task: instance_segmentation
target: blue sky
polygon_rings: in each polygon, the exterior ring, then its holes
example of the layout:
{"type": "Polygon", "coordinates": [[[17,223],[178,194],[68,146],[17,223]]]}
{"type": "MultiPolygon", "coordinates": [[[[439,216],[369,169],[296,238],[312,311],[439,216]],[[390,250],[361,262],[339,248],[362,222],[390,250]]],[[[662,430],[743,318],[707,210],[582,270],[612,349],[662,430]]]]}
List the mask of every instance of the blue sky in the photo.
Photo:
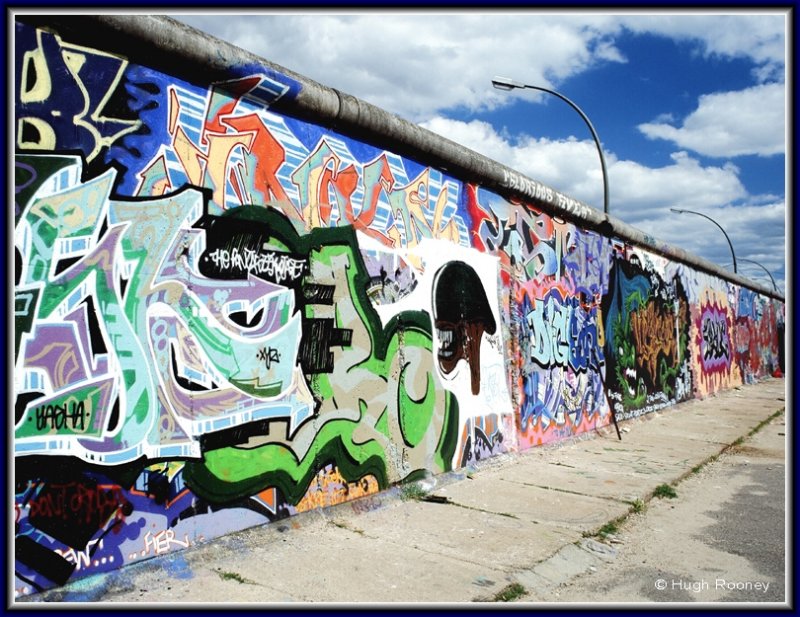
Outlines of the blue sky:
{"type": "MultiPolygon", "coordinates": [[[[574,101],[588,115],[602,142],[608,169],[611,214],[651,235],[727,267],[731,262],[730,247],[714,224],[696,215],[670,213],[671,207],[695,210],[713,218],[727,231],[738,259],[756,261],[770,271],[783,292],[786,264],[786,100],[785,73],[788,15],[784,12],[753,9],[747,12],[581,12],[521,10],[511,11],[349,11],[171,14],[176,18],[321,83],[356,96],[421,125],[602,210],[602,173],[591,133],[576,112],[558,98],[529,90],[508,92],[492,89],[491,78],[498,75],[556,90],[574,101]]],[[[769,277],[759,265],[741,261],[738,272],[771,287],[769,277]]]]}

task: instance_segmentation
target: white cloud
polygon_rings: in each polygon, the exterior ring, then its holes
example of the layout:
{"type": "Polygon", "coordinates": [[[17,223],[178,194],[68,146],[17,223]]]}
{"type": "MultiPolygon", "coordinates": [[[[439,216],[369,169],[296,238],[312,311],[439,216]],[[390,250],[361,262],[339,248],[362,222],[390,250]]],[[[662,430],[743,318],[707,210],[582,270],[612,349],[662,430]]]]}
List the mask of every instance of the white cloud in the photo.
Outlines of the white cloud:
{"type": "Polygon", "coordinates": [[[675,14],[562,14],[530,11],[489,13],[424,11],[419,13],[368,12],[348,14],[235,14],[205,15],[175,14],[177,18],[315,80],[358,97],[414,121],[426,120],[442,110],[460,107],[473,111],[506,105],[521,93],[500,94],[490,88],[490,79],[499,72],[527,82],[552,87],[603,62],[626,62],[614,39],[623,31],[654,34],[697,45],[700,53],[730,58],[747,58],[756,63],[754,76],[761,81],[782,79],[785,60],[785,16],[778,14],[681,15],[675,14]]]}
{"type": "Polygon", "coordinates": [[[729,58],[747,58],[757,64],[754,74],[760,81],[773,80],[782,80],[785,70],[787,17],[783,14],[750,11],[750,13],[736,12],[729,14],[711,14],[703,15],[695,13],[688,15],[666,14],[652,14],[628,16],[620,19],[621,23],[632,32],[655,34],[679,41],[696,43],[700,45],[699,51],[707,56],[717,56],[729,58]]]}
{"type": "Polygon", "coordinates": [[[623,58],[609,35],[619,30],[613,18],[602,16],[565,16],[532,13],[454,14],[381,12],[349,15],[260,15],[256,18],[237,15],[212,16],[176,15],[180,20],[233,43],[286,68],[353,95],[414,121],[429,119],[439,110],[461,107],[471,110],[492,109],[510,102],[511,98],[494,90],[490,80],[498,71],[528,81],[550,86],[601,62],[623,62],[623,58]]]}
{"type": "MultiPolygon", "coordinates": [[[[602,171],[596,146],[592,140],[554,141],[523,136],[515,144],[493,129],[488,123],[476,121],[467,123],[439,117],[423,124],[424,127],[600,209],[603,197],[602,171]]],[[[728,203],[747,197],[747,192],[738,177],[739,169],[729,164],[722,167],[704,166],[684,152],[672,154],[673,164],[659,168],[650,168],[630,160],[619,160],[611,153],[605,151],[610,191],[610,212],[633,225],[642,218],[643,209],[666,209],[677,204],[690,208],[728,203]]]]}
{"type": "Polygon", "coordinates": [[[785,153],[785,83],[774,83],[755,86],[741,91],[716,93],[701,96],[697,109],[684,119],[682,126],[678,127],[663,121],[641,124],[638,129],[650,139],[663,139],[673,142],[682,148],[689,148],[703,155],[718,157],[730,157],[753,154],[764,156],[785,153]]]}
{"type": "MultiPolygon", "coordinates": [[[[602,172],[597,149],[593,141],[553,141],[545,138],[537,139],[522,134],[514,144],[504,135],[499,134],[489,123],[478,121],[464,122],[440,117],[436,117],[422,126],[486,156],[511,168],[598,208],[603,209],[602,172]]],[[[607,153],[605,161],[609,164],[607,153]]]]}
{"type": "Polygon", "coordinates": [[[650,211],[667,211],[671,207],[681,207],[693,209],[713,207],[734,202],[745,198],[749,195],[738,177],[738,169],[731,165],[721,167],[704,166],[684,152],[679,152],[672,155],[673,164],[658,168],[650,168],[632,161],[617,161],[610,170],[614,208],[611,212],[629,223],[638,226],[650,211]]]}

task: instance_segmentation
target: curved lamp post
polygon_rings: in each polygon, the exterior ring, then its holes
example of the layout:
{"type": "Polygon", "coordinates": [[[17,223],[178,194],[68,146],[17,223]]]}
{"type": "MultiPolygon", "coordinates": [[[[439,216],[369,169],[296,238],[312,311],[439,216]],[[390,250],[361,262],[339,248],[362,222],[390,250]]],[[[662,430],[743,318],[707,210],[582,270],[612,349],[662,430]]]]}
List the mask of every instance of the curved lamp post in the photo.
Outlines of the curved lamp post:
{"type": "Polygon", "coordinates": [[[754,264],[759,266],[766,272],[770,279],[772,283],[774,290],[778,291],[777,285],[773,276],[767,268],[758,262],[754,260],[739,258],[739,262],[746,262],[754,264]]]}
{"type": "Polygon", "coordinates": [[[677,213],[689,213],[697,215],[707,219],[713,223],[721,230],[727,241],[729,245],[731,252],[733,261],[733,265],[734,273],[737,273],[737,262],[733,247],[730,239],[724,229],[715,220],[708,216],[704,214],[690,210],[673,208],[670,208],[670,211],[677,213]]]}
{"type": "Polygon", "coordinates": [[[599,138],[592,124],[586,115],[575,103],[565,96],[553,90],[538,86],[530,85],[519,82],[503,77],[496,77],[492,79],[492,85],[497,89],[508,91],[515,89],[533,89],[551,94],[559,98],[571,106],[582,118],[590,129],[592,135],[599,154],[602,169],[604,188],[604,213],[609,214],[609,190],[607,170],[605,159],[599,138]]]}

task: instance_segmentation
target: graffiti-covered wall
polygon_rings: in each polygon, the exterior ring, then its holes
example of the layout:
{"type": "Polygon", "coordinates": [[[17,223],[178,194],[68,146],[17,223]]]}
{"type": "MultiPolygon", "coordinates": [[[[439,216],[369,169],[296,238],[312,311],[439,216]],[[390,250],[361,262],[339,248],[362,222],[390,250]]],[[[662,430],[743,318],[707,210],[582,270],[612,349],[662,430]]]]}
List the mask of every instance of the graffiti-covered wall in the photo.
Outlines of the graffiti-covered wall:
{"type": "Polygon", "coordinates": [[[411,157],[284,112],[304,84],[265,66],[236,67],[228,79],[207,83],[191,82],[130,58],[73,42],[53,30],[15,22],[14,285],[14,370],[15,590],[22,595],[176,550],[246,527],[377,493],[390,486],[470,465],[488,457],[566,438],[628,418],[769,375],[777,364],[782,302],[582,225],[580,218],[555,215],[528,182],[529,200],[510,199],[477,182],[467,182],[411,157]]]}

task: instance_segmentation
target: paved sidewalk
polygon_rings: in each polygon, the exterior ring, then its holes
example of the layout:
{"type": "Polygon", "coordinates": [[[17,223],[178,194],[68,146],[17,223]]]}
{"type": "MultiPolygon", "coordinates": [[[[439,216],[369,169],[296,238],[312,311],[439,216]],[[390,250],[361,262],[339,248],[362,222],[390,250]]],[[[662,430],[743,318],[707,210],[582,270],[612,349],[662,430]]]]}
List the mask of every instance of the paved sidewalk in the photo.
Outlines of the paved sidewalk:
{"type": "Polygon", "coordinates": [[[785,380],[770,378],[758,384],[743,386],[708,398],[684,403],[647,417],[622,423],[622,440],[618,440],[613,426],[569,442],[490,459],[475,469],[429,479],[424,499],[407,499],[398,488],[337,507],[309,512],[274,524],[253,528],[180,552],[124,568],[109,575],[89,577],[59,589],[23,598],[19,602],[42,602],[221,603],[456,603],[493,600],[520,585],[527,591],[525,601],[535,602],[540,595],[615,556],[614,545],[591,537],[607,523],[629,513],[635,500],[648,501],[657,485],[675,483],[785,408],[785,380]]]}

